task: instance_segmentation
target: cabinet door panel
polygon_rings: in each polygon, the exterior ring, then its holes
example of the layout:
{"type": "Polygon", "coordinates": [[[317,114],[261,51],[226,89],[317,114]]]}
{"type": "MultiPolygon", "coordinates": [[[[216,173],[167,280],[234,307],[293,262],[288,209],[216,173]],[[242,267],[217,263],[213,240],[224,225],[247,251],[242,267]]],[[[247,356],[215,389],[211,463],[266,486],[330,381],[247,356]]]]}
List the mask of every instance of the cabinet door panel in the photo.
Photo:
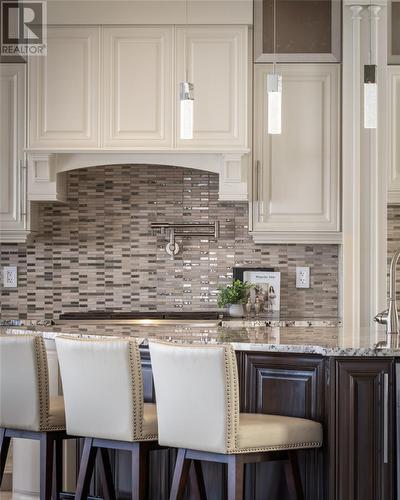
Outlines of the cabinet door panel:
{"type": "Polygon", "coordinates": [[[393,410],[392,404],[393,400],[393,369],[391,360],[367,359],[359,360],[341,360],[336,363],[336,413],[337,417],[336,456],[336,498],[342,500],[391,500],[393,493],[392,487],[393,475],[393,444],[394,437],[392,416],[393,410]]]}
{"type": "Polygon", "coordinates": [[[48,53],[46,57],[32,57],[29,62],[29,109],[30,113],[29,122],[29,142],[31,148],[44,147],[50,149],[99,147],[98,121],[99,105],[98,101],[99,93],[99,27],[49,27],[48,32],[48,53]]]}
{"type": "Polygon", "coordinates": [[[389,203],[393,203],[400,204],[400,66],[390,66],[388,69],[388,86],[389,90],[388,101],[389,131],[389,170],[388,177],[389,199],[389,203]]]}
{"type": "Polygon", "coordinates": [[[24,224],[21,203],[25,194],[21,189],[22,177],[19,161],[23,160],[24,136],[24,122],[25,84],[25,68],[23,64],[4,64],[0,64],[0,110],[1,122],[0,145],[0,231],[24,229],[24,224]]]}
{"type": "Polygon", "coordinates": [[[254,145],[255,155],[258,165],[255,175],[256,189],[254,208],[254,231],[340,231],[339,210],[339,69],[338,65],[290,65],[278,66],[283,78],[282,105],[282,135],[269,135],[267,129],[267,120],[268,108],[266,86],[267,75],[273,71],[271,65],[256,66],[254,145]]]}
{"type": "MultiPolygon", "coordinates": [[[[316,356],[278,355],[243,353],[241,376],[242,407],[241,411],[248,412],[273,414],[312,419],[323,422],[325,410],[324,399],[324,359],[316,356]]],[[[262,464],[255,466],[247,466],[247,482],[246,486],[247,498],[277,500],[285,500],[290,498],[285,480],[282,464],[262,464]]],[[[299,457],[305,498],[315,500],[324,498],[324,449],[299,452],[299,457]]]]}
{"type": "Polygon", "coordinates": [[[194,131],[192,140],[181,140],[179,133],[180,129],[179,116],[179,104],[177,100],[176,118],[177,127],[176,131],[178,148],[230,146],[247,147],[247,88],[248,32],[246,27],[237,27],[217,26],[215,27],[178,27],[176,33],[177,55],[176,80],[178,84],[186,79],[186,67],[188,72],[188,78],[194,85],[194,131]]]}
{"type": "Polygon", "coordinates": [[[120,28],[105,28],[103,36],[104,63],[103,80],[104,95],[103,100],[104,111],[103,124],[103,145],[107,147],[129,147],[142,148],[158,146],[172,147],[172,47],[173,33],[171,27],[122,27],[120,28]]]}

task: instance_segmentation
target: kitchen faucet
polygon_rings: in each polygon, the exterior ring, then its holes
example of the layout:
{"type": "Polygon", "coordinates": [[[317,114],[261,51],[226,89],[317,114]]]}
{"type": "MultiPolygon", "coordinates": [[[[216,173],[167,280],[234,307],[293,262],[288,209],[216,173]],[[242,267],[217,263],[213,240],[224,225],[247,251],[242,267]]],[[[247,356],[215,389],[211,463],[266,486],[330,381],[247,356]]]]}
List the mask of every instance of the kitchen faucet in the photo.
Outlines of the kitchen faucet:
{"type": "Polygon", "coordinates": [[[388,310],[382,312],[375,316],[375,320],[377,323],[386,325],[387,341],[387,347],[398,347],[399,329],[399,323],[396,299],[396,269],[400,256],[400,249],[398,249],[393,256],[390,266],[389,291],[389,305],[388,310]]]}

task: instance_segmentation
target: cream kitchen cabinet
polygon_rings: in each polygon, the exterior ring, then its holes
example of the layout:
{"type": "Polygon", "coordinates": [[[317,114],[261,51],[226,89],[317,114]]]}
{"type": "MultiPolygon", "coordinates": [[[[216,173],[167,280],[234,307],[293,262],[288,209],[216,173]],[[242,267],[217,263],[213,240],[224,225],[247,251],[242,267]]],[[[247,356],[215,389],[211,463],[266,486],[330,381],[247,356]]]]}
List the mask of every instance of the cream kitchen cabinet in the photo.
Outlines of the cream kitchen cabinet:
{"type": "Polygon", "coordinates": [[[255,241],[266,243],[288,243],[292,242],[307,243],[340,242],[341,238],[340,231],[340,193],[339,189],[340,169],[339,117],[340,95],[340,69],[338,64],[293,64],[289,65],[278,65],[277,70],[283,76],[282,111],[282,135],[269,135],[267,131],[267,74],[272,72],[272,65],[255,65],[254,156],[252,210],[252,233],[255,241]]]}
{"type": "Polygon", "coordinates": [[[0,109],[1,123],[0,146],[0,242],[13,242],[24,241],[28,233],[29,218],[26,194],[26,170],[24,162],[25,92],[25,64],[0,63],[0,109]]]}
{"type": "Polygon", "coordinates": [[[193,26],[189,27],[176,27],[176,85],[185,80],[186,68],[188,73],[188,78],[194,85],[194,128],[192,140],[181,140],[179,136],[180,123],[179,102],[176,98],[176,143],[178,148],[218,148],[222,147],[237,148],[243,148],[247,146],[247,99],[248,32],[247,27],[225,26],[193,26]]]}
{"type": "Polygon", "coordinates": [[[99,60],[100,28],[84,26],[76,27],[64,26],[48,27],[48,50],[47,57],[31,57],[29,61],[29,140],[28,145],[30,149],[79,149],[96,148],[100,146],[99,127],[99,94],[100,64],[99,60]]]}
{"type": "Polygon", "coordinates": [[[102,104],[104,112],[102,123],[103,147],[136,148],[160,147],[169,148],[173,146],[173,72],[173,26],[153,27],[136,27],[114,27],[104,28],[102,52],[103,70],[102,104]]]}
{"type": "Polygon", "coordinates": [[[389,157],[388,188],[389,189],[388,196],[389,203],[396,204],[400,204],[400,65],[388,66],[388,116],[389,122],[388,126],[389,136],[389,157]]]}
{"type": "Polygon", "coordinates": [[[48,30],[48,56],[31,58],[29,62],[29,149],[54,151],[71,150],[174,150],[179,149],[241,151],[247,150],[248,26],[137,26],[51,26],[48,30]],[[183,141],[179,139],[179,83],[185,79],[186,63],[195,87],[194,120],[194,139],[183,141]]]}

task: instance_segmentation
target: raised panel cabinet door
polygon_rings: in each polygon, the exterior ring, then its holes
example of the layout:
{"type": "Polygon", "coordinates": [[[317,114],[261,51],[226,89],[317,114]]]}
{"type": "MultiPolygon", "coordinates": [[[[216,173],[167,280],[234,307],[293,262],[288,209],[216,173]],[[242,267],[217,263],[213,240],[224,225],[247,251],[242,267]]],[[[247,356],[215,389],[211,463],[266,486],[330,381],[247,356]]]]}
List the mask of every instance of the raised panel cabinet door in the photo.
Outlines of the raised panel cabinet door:
{"type": "Polygon", "coordinates": [[[103,33],[103,101],[102,133],[104,147],[131,148],[170,148],[173,144],[172,134],[173,114],[173,96],[172,92],[173,76],[172,64],[173,58],[173,27],[105,27],[103,33]]]}
{"type": "Polygon", "coordinates": [[[388,116],[389,122],[388,126],[389,134],[389,170],[388,177],[389,203],[393,203],[400,204],[400,65],[388,66],[388,116]]]}
{"type": "Polygon", "coordinates": [[[248,28],[243,26],[215,26],[211,27],[200,26],[196,27],[177,27],[176,32],[176,143],[178,148],[195,148],[214,149],[225,146],[238,149],[247,147],[247,113],[248,61],[248,28]],[[185,140],[180,139],[179,83],[187,78],[194,86],[194,124],[193,139],[185,140]]]}
{"type": "Polygon", "coordinates": [[[340,172],[339,111],[340,67],[336,64],[293,64],[291,65],[279,65],[277,70],[282,76],[282,133],[278,135],[268,134],[267,123],[268,112],[267,85],[267,75],[273,71],[272,65],[255,65],[254,156],[253,228],[254,232],[285,232],[294,234],[304,232],[340,232],[340,205],[339,184],[340,172]]]}
{"type": "MultiPolygon", "coordinates": [[[[241,406],[241,412],[272,414],[304,418],[320,421],[325,426],[325,361],[321,356],[257,353],[243,352],[240,371],[241,375],[240,381],[242,397],[241,406]]],[[[282,464],[276,463],[255,465],[247,467],[246,498],[257,500],[267,499],[272,500],[291,500],[286,484],[282,464]]],[[[324,453],[327,447],[326,442],[323,449],[299,451],[299,461],[305,498],[309,500],[323,500],[325,496],[324,465],[324,453]]],[[[324,436],[328,433],[325,427],[324,436]]]]}
{"type": "Polygon", "coordinates": [[[13,237],[9,232],[6,236],[5,232],[25,230],[25,221],[23,213],[26,209],[25,204],[26,185],[24,181],[25,175],[22,166],[24,143],[25,109],[25,64],[18,64],[1,63],[0,68],[0,115],[1,119],[0,132],[0,241],[13,237]]]}
{"type": "Polygon", "coordinates": [[[84,27],[54,26],[48,28],[48,51],[46,57],[31,57],[29,62],[29,148],[64,149],[76,149],[95,148],[99,147],[99,27],[84,27]]]}
{"type": "Polygon", "coordinates": [[[335,499],[340,500],[390,500],[394,498],[393,486],[394,450],[394,415],[393,360],[360,358],[355,360],[337,360],[336,365],[335,383],[336,387],[336,439],[335,446],[336,458],[335,499]]]}

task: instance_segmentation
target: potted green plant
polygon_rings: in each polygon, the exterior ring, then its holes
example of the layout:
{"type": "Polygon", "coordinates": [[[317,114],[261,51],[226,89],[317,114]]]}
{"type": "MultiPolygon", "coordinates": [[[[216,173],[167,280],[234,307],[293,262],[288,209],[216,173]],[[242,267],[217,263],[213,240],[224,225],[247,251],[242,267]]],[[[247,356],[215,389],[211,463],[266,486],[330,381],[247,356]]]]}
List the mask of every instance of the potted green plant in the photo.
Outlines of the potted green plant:
{"type": "Polygon", "coordinates": [[[218,301],[218,307],[228,307],[229,312],[230,316],[235,317],[244,317],[244,310],[243,305],[246,301],[249,294],[250,288],[253,286],[245,282],[240,281],[242,280],[236,280],[230,285],[225,286],[219,288],[218,301]]]}

